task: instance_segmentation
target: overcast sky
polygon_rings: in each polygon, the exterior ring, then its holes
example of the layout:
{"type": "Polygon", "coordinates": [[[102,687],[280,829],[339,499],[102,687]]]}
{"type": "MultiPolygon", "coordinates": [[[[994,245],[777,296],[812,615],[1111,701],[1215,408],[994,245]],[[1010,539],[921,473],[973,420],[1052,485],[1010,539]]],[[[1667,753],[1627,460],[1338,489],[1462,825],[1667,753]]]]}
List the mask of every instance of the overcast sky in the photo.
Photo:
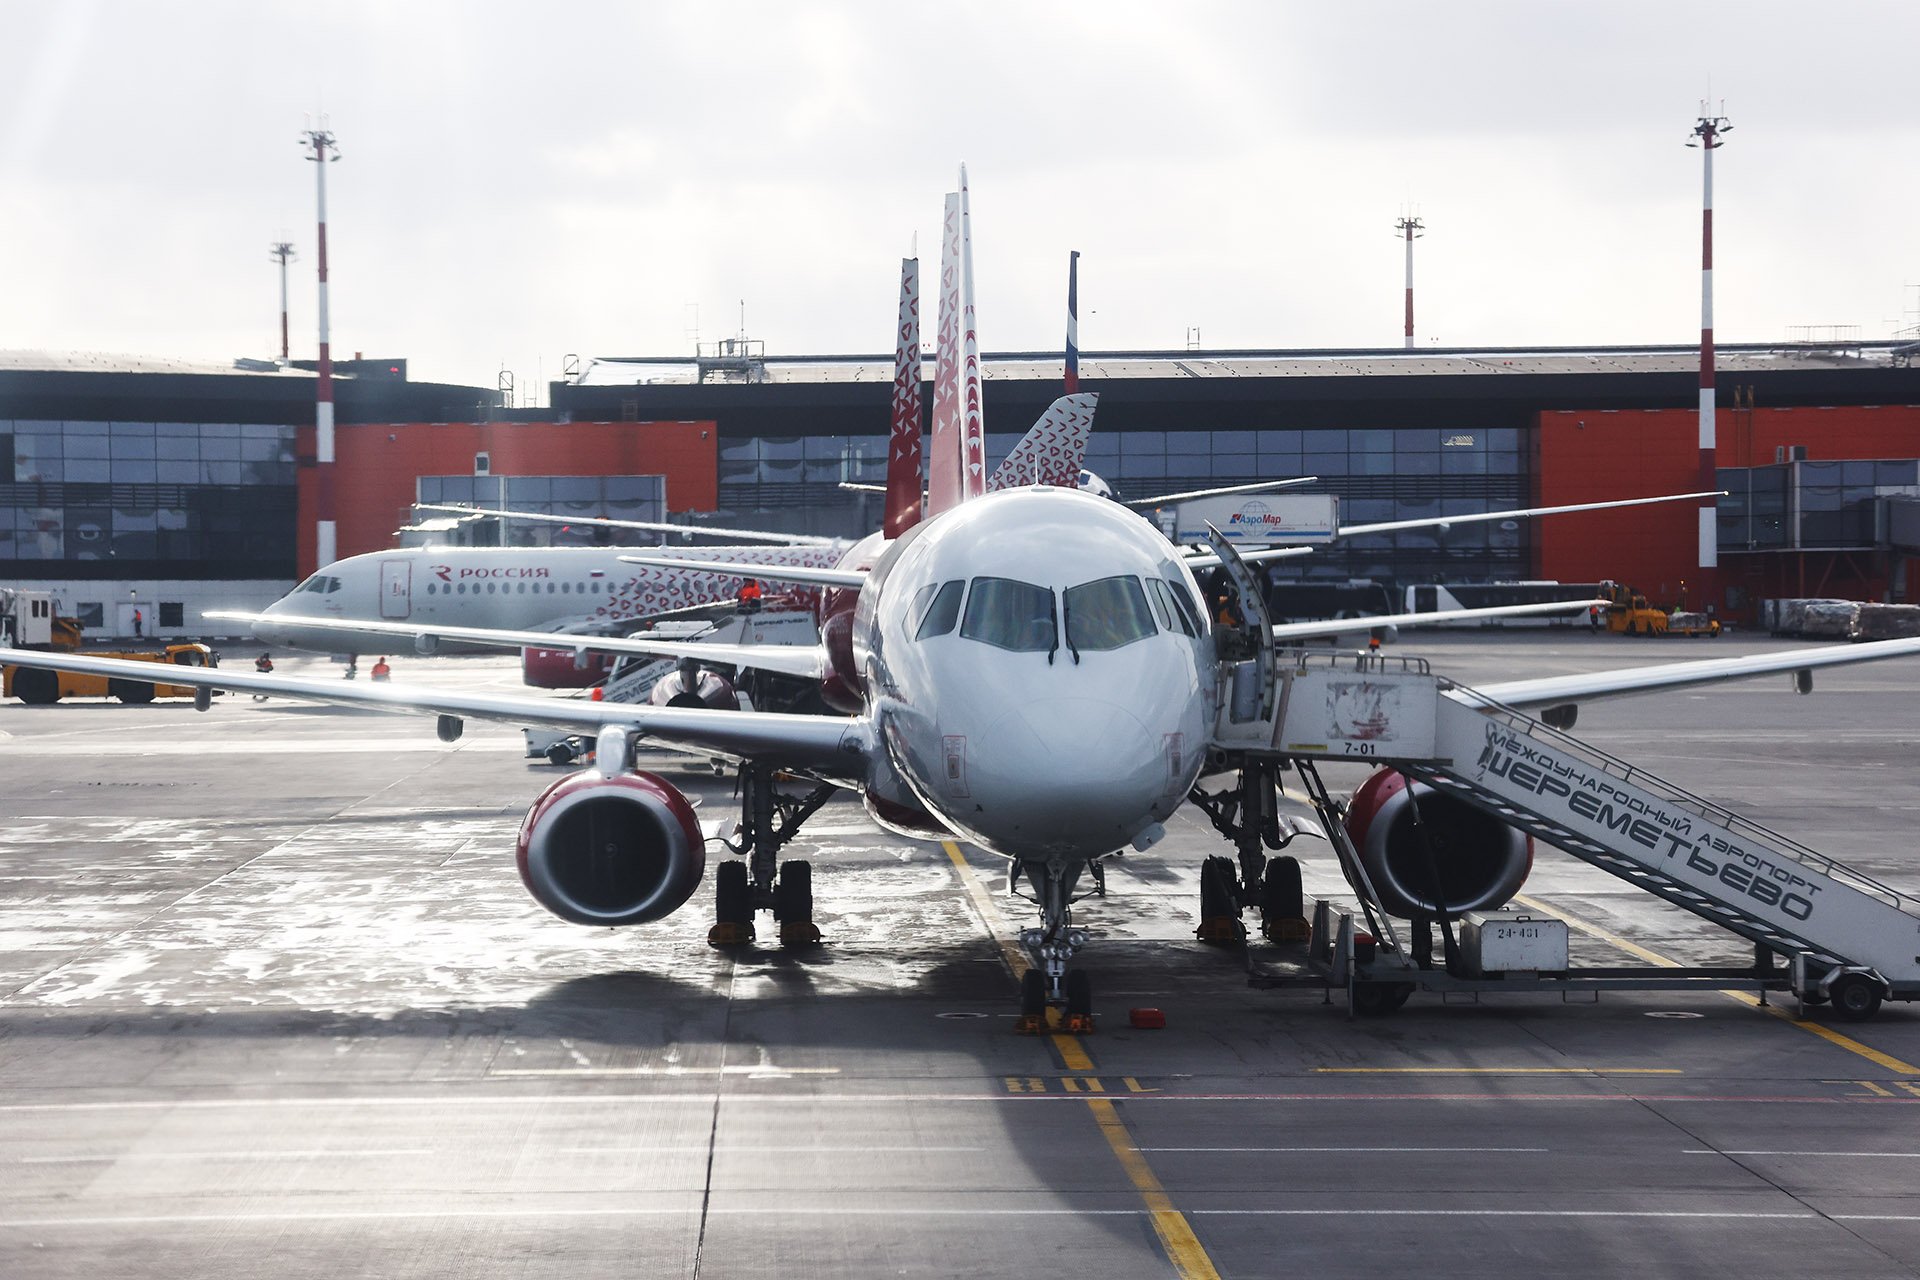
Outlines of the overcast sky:
{"type": "Polygon", "coordinates": [[[1718,333],[1724,341],[1778,341],[1797,325],[1855,325],[1869,339],[1920,323],[1920,94],[1913,86],[1920,3],[1881,3],[1121,3],[516,3],[0,0],[0,346],[217,359],[278,354],[275,239],[296,243],[291,310],[296,358],[315,350],[313,172],[296,139],[322,105],[345,158],[328,169],[334,352],[411,357],[413,378],[492,385],[503,367],[525,388],[557,375],[564,355],[675,355],[744,329],[773,355],[889,351],[898,264],[915,237],[932,274],[943,193],[970,166],[980,339],[987,350],[1054,349],[1062,340],[1066,252],[1082,250],[1081,339],[1086,351],[1181,347],[1193,328],[1205,347],[1399,346],[1403,260],[1393,222],[1411,207],[1429,226],[1416,251],[1418,326],[1422,345],[1673,343],[1698,336],[1700,153],[1684,146],[1708,89],[1736,126],[1716,158],[1718,333]]]}

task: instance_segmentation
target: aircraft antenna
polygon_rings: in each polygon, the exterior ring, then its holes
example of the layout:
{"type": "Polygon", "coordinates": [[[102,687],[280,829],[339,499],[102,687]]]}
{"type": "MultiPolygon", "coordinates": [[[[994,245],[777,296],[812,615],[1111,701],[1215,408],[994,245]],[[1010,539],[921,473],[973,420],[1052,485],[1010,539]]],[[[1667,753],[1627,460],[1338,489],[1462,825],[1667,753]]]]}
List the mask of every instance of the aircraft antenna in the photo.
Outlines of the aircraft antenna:
{"type": "MultiPolygon", "coordinates": [[[[1708,493],[1717,488],[1715,414],[1715,352],[1713,336],[1713,155],[1733,126],[1723,114],[1713,114],[1709,100],[1703,100],[1689,146],[1703,151],[1702,288],[1698,433],[1700,491],[1708,493]]],[[[1704,605],[1717,605],[1719,599],[1717,557],[1717,499],[1711,496],[1703,499],[1698,512],[1698,566],[1697,599],[1704,605]]]]}
{"type": "Polygon", "coordinates": [[[1394,228],[1403,234],[1405,241],[1405,326],[1404,343],[1407,350],[1415,348],[1413,253],[1413,241],[1423,235],[1424,225],[1419,216],[1402,216],[1394,228]]]}
{"type": "Polygon", "coordinates": [[[281,360],[283,364],[290,358],[288,311],[288,264],[296,255],[292,242],[278,241],[271,247],[270,256],[278,262],[279,272],[281,360]]]}
{"type": "Polygon", "coordinates": [[[318,308],[318,348],[315,432],[317,510],[315,568],[330,564],[337,558],[334,495],[334,472],[335,452],[327,245],[326,176],[329,163],[340,159],[335,137],[327,126],[327,117],[322,113],[301,136],[302,147],[311,152],[304,159],[316,163],[318,308]]]}

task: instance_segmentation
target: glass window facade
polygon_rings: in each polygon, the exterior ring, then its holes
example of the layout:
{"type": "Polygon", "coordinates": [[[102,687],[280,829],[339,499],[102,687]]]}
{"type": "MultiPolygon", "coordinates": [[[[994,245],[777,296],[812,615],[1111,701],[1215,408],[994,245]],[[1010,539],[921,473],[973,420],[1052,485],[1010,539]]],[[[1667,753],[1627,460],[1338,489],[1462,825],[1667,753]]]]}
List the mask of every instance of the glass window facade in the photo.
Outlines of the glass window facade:
{"type": "MultiPolygon", "coordinates": [[[[539,515],[660,522],[667,518],[664,476],[461,476],[418,476],[415,489],[418,502],[502,508],[539,515]]],[[[482,520],[464,522],[444,540],[454,545],[571,546],[603,544],[622,541],[620,534],[590,525],[572,526],[540,522],[482,520]]],[[[428,517],[447,513],[427,512],[428,517]]]]}
{"type": "Polygon", "coordinates": [[[1717,471],[1718,487],[1727,492],[1717,503],[1719,547],[1724,551],[1864,548],[1876,545],[1876,501],[1889,494],[1914,492],[1920,481],[1920,459],[1803,461],[1748,468],[1724,468],[1717,471]]]}
{"type": "Polygon", "coordinates": [[[294,564],[296,507],[294,427],[270,424],[0,419],[0,565],[20,577],[111,578],[133,576],[219,579],[292,577],[294,564]]]}
{"type": "MultiPolygon", "coordinates": [[[[1124,498],[1310,474],[1319,478],[1314,490],[1339,495],[1343,523],[1369,523],[1484,512],[1525,506],[1530,488],[1529,453],[1524,430],[1514,427],[1431,428],[1411,425],[1404,427],[1265,429],[1239,428],[1094,430],[1085,464],[1124,498]]],[[[719,442],[720,521],[856,538],[872,531],[880,521],[881,499],[840,489],[841,481],[877,485],[885,481],[885,436],[727,436],[719,442]]],[[[1370,577],[1398,583],[1523,579],[1531,576],[1529,534],[1524,522],[1493,522],[1353,538],[1269,569],[1274,579],[1339,580],[1370,577]]],[[[1019,433],[990,432],[987,438],[989,463],[996,466],[1020,439],[1019,433]]]]}

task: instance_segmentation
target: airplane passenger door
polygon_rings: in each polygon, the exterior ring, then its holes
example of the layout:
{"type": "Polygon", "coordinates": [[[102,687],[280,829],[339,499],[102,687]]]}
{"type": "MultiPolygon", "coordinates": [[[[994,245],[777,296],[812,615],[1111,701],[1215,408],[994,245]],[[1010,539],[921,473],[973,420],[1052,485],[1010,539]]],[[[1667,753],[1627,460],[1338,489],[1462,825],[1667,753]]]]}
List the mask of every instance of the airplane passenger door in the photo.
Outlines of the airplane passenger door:
{"type": "Polygon", "coordinates": [[[381,618],[393,620],[404,620],[410,616],[410,594],[411,562],[407,560],[382,562],[380,579],[381,597],[381,618]]]}

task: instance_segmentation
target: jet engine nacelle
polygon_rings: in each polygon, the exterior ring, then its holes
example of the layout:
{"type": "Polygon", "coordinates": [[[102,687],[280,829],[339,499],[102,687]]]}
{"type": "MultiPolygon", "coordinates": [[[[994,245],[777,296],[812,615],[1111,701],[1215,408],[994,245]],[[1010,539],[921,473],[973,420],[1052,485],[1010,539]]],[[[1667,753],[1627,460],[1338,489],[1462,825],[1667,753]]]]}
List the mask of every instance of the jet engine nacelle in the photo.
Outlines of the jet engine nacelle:
{"type": "Polygon", "coordinates": [[[653,774],[638,772],[607,776],[590,771],[571,774],[544,792],[529,809],[518,838],[517,861],[522,881],[538,903],[559,917],[580,924],[610,926],[644,923],[662,918],[687,902],[705,872],[704,842],[692,806],[676,788],[653,774]]]}
{"type": "Polygon", "coordinates": [[[1414,802],[1431,847],[1448,914],[1497,908],[1519,890],[1533,866],[1532,838],[1482,810],[1415,782],[1411,804],[1404,775],[1384,768],[1367,778],[1350,800],[1344,825],[1387,912],[1403,918],[1436,910],[1423,844],[1413,822],[1414,802]]]}

